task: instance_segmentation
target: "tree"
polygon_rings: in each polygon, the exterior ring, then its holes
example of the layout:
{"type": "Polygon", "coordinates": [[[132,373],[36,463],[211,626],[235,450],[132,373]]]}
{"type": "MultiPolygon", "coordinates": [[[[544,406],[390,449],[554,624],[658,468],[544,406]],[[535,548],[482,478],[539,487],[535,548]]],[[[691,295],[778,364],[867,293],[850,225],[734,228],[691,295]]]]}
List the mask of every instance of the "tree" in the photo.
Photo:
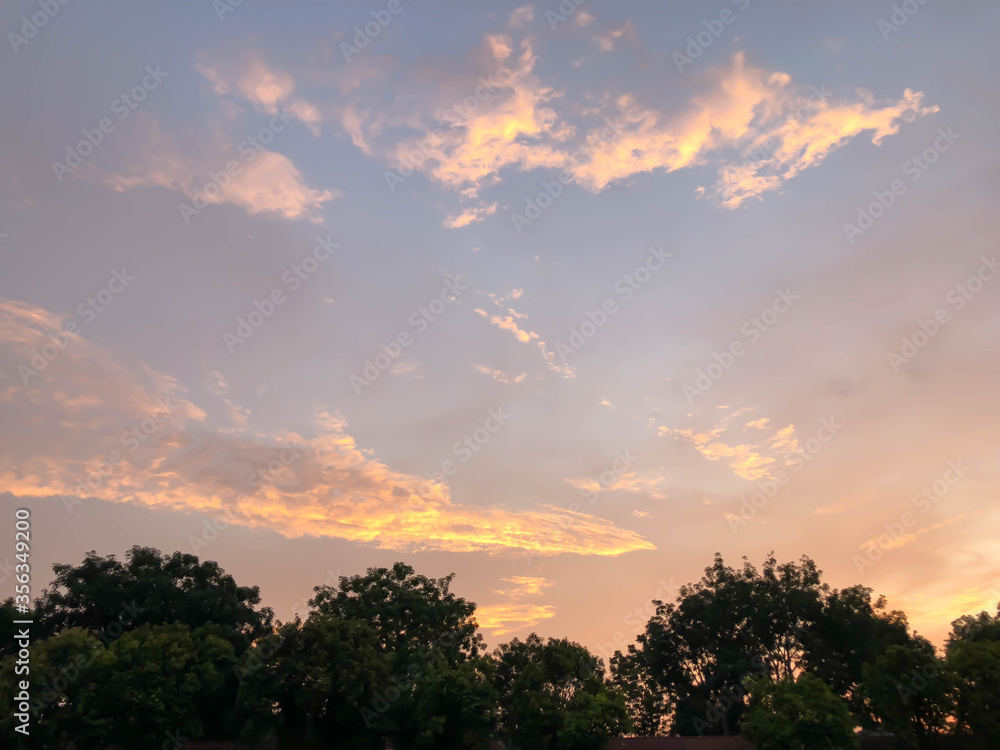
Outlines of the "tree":
{"type": "MultiPolygon", "coordinates": [[[[105,659],[105,646],[90,633],[81,628],[71,628],[47,639],[33,642],[30,647],[31,745],[27,740],[17,745],[13,727],[22,722],[16,721],[8,712],[0,723],[0,729],[5,737],[14,738],[18,750],[32,746],[57,747],[67,737],[75,738],[79,745],[84,750],[101,735],[93,733],[103,728],[93,726],[94,719],[84,696],[93,696],[95,691],[90,668],[95,659],[105,659]]],[[[13,705],[13,696],[23,675],[16,674],[16,655],[6,656],[0,666],[0,699],[7,706],[13,705]]]]}
{"type": "Polygon", "coordinates": [[[958,732],[973,735],[981,748],[995,748],[1000,746],[1000,615],[992,616],[984,611],[975,617],[967,615],[953,622],[952,631],[947,644],[947,666],[956,677],[958,688],[955,713],[958,732]]]}
{"type": "Polygon", "coordinates": [[[247,739],[255,741],[274,733],[284,745],[300,748],[323,748],[339,743],[358,749],[382,750],[384,731],[380,712],[372,709],[389,680],[391,664],[386,655],[378,653],[374,630],[366,623],[355,620],[346,621],[316,613],[304,623],[297,619],[281,626],[274,635],[260,639],[244,657],[235,671],[240,684],[240,702],[249,717],[244,732],[247,739]]]}
{"type": "Polygon", "coordinates": [[[494,652],[497,691],[499,695],[498,733],[508,744],[529,750],[586,750],[603,748],[609,739],[629,729],[624,695],[604,680],[604,664],[583,647],[567,640],[550,639],[545,643],[534,633],[523,642],[517,639],[498,647],[494,652]]]}
{"type": "Polygon", "coordinates": [[[633,734],[644,737],[664,736],[669,728],[669,702],[667,694],[653,678],[645,661],[645,653],[631,644],[624,654],[617,650],[610,660],[612,683],[624,696],[628,714],[631,720],[633,734]]]}
{"type": "MultiPolygon", "coordinates": [[[[885,598],[873,599],[871,589],[860,586],[834,591],[822,582],[822,575],[812,560],[804,556],[796,563],[779,564],[771,554],[759,570],[745,559],[741,569],[727,566],[719,554],[699,582],[682,587],[674,604],[654,601],[655,612],[637,639],[636,654],[629,669],[641,669],[670,696],[671,734],[731,734],[738,731],[746,707],[745,678],[767,678],[775,682],[808,672],[821,678],[835,693],[847,701],[859,724],[871,727],[877,723],[861,691],[862,668],[893,646],[912,642],[906,618],[901,612],[887,612],[885,598]]],[[[643,710],[641,680],[633,675],[627,683],[633,719],[644,726],[652,726],[650,717],[638,719],[637,710],[643,710]]]]}
{"type": "Polygon", "coordinates": [[[894,733],[905,743],[917,748],[924,743],[927,735],[944,732],[954,708],[955,680],[942,661],[937,658],[933,646],[924,639],[916,636],[910,645],[889,647],[885,653],[863,668],[862,692],[882,727],[894,733]]]}
{"type": "Polygon", "coordinates": [[[884,653],[890,646],[911,644],[911,637],[906,617],[901,611],[888,611],[885,596],[874,599],[872,589],[862,586],[830,591],[825,598],[821,615],[805,633],[806,669],[818,677],[838,695],[844,698],[859,724],[868,729],[874,728],[878,721],[872,715],[861,691],[864,665],[872,662],[884,653]]]}
{"type": "Polygon", "coordinates": [[[378,714],[378,725],[398,750],[465,748],[485,746],[492,728],[494,699],[489,678],[489,660],[482,657],[483,641],[474,618],[475,605],[449,591],[453,575],[435,579],[419,575],[409,566],[398,562],[391,568],[371,568],[363,575],[341,578],[337,586],[317,586],[310,604],[314,616],[325,616],[348,622],[366,622],[373,630],[375,653],[387,660],[390,675],[368,710],[378,714]]]}
{"type": "MultiPolygon", "coordinates": [[[[225,739],[234,731],[231,720],[235,707],[230,700],[234,692],[223,689],[228,681],[233,681],[234,650],[223,628],[209,625],[193,630],[179,623],[155,626],[143,625],[106,644],[100,641],[95,632],[72,627],[32,646],[32,668],[35,684],[33,739],[53,745],[68,737],[82,750],[95,750],[114,745],[125,747],[159,747],[169,734],[195,739],[225,739]]],[[[5,678],[13,674],[14,656],[5,659],[1,672],[5,678]]],[[[2,691],[10,690],[15,681],[4,679],[2,691]]]]}
{"type": "Polygon", "coordinates": [[[345,620],[365,620],[373,625],[380,651],[394,656],[398,664],[407,664],[414,655],[420,661],[427,650],[444,653],[456,662],[466,657],[477,655],[484,645],[474,618],[475,605],[451,593],[450,586],[454,573],[438,580],[417,575],[412,567],[403,563],[396,563],[391,569],[371,568],[362,576],[341,577],[338,585],[315,587],[315,597],[308,602],[315,611],[345,620]]]}
{"type": "Polygon", "coordinates": [[[778,564],[771,554],[760,571],[745,559],[741,569],[729,568],[719,554],[699,582],[682,587],[675,603],[653,602],[657,609],[637,641],[652,675],[671,695],[674,709],[673,734],[731,734],[737,732],[745,706],[744,679],[749,676],[779,679],[795,674],[806,664],[805,635],[822,614],[823,596],[828,592],[813,561],[805,557],[798,563],[778,564]]]}
{"type": "Polygon", "coordinates": [[[1000,642],[1000,606],[995,616],[983,611],[976,616],[966,615],[952,622],[952,630],[949,636],[947,647],[959,642],[965,643],[972,642],[1000,642]]]}
{"type": "Polygon", "coordinates": [[[852,715],[846,704],[818,678],[804,672],[796,678],[787,677],[776,682],[764,678],[753,683],[750,692],[750,701],[743,727],[743,735],[752,742],[757,750],[844,750],[858,746],[852,715]]]}
{"type": "Polygon", "coordinates": [[[273,613],[269,608],[260,608],[259,587],[242,587],[214,561],[201,562],[196,556],[179,552],[167,556],[151,547],[133,546],[126,554],[124,563],[111,554],[103,558],[91,550],[80,565],[57,564],[52,567],[56,578],[35,602],[36,634],[51,635],[68,628],[78,627],[116,638],[123,632],[146,624],[157,625],[180,622],[193,629],[212,623],[223,630],[238,654],[244,652],[254,640],[271,632],[273,613]]]}

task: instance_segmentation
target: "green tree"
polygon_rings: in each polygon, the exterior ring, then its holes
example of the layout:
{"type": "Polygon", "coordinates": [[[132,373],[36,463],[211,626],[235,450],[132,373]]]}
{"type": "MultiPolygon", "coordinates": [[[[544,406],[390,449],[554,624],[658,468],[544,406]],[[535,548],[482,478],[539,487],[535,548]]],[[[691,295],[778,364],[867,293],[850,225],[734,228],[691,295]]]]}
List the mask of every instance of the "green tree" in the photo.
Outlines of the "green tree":
{"type": "Polygon", "coordinates": [[[860,586],[834,591],[822,582],[822,573],[807,556],[794,563],[779,564],[771,554],[759,570],[745,559],[742,568],[729,567],[718,554],[699,582],[682,587],[675,603],[653,602],[656,611],[637,638],[636,657],[619,665],[626,672],[641,669],[646,675],[631,675],[626,682],[632,715],[638,726],[653,726],[644,700],[643,680],[653,680],[669,695],[671,712],[670,732],[676,735],[737,733],[748,701],[743,684],[746,678],[768,678],[776,682],[806,672],[816,675],[847,703],[859,724],[873,728],[877,723],[861,690],[863,668],[891,647],[912,642],[905,616],[901,612],[887,611],[884,598],[873,599],[871,589],[860,586]]]}
{"type": "Polygon", "coordinates": [[[956,682],[943,661],[937,657],[933,646],[923,638],[915,637],[910,645],[890,646],[885,653],[863,668],[862,691],[874,716],[878,718],[881,726],[895,734],[908,746],[919,747],[926,744],[928,735],[943,733],[948,727],[948,721],[953,712],[956,682]]]}
{"type": "Polygon", "coordinates": [[[788,677],[775,682],[764,678],[753,683],[750,692],[750,700],[742,732],[747,739],[754,743],[756,750],[845,750],[858,747],[852,715],[846,704],[818,678],[804,672],[796,678],[788,677]]]}
{"type": "MultiPolygon", "coordinates": [[[[53,746],[69,737],[82,750],[95,750],[114,745],[122,747],[159,747],[169,734],[190,739],[226,739],[233,731],[231,720],[235,707],[229,699],[235,692],[223,690],[228,681],[234,681],[235,654],[224,630],[212,624],[193,630],[178,623],[167,625],[144,625],[105,645],[94,632],[72,627],[32,646],[32,668],[35,694],[33,739],[53,746]]],[[[0,672],[6,678],[14,668],[15,657],[7,657],[0,672]]],[[[13,680],[4,680],[0,695],[12,688],[13,680]]]]}
{"type": "Polygon", "coordinates": [[[1000,606],[995,616],[983,611],[976,616],[966,615],[952,622],[952,629],[948,641],[948,648],[954,643],[983,642],[1000,642],[1000,606]]]}
{"type": "Polygon", "coordinates": [[[629,726],[624,695],[605,681],[603,663],[581,646],[564,639],[543,641],[534,633],[523,642],[516,639],[495,649],[497,691],[499,695],[499,735],[510,745],[530,750],[596,750],[604,747],[609,739],[627,730],[629,726]]]}
{"type": "Polygon", "coordinates": [[[378,653],[374,631],[367,623],[354,620],[346,621],[317,613],[304,623],[298,620],[283,624],[274,635],[263,637],[244,655],[235,671],[240,684],[239,701],[248,715],[244,733],[249,740],[258,740],[274,733],[285,746],[300,748],[323,748],[341,743],[352,748],[382,750],[384,729],[379,713],[371,708],[379,691],[389,683],[391,664],[386,655],[378,653]]]}
{"type": "Polygon", "coordinates": [[[388,661],[389,675],[366,710],[366,715],[377,714],[379,727],[399,750],[472,748],[486,745],[493,722],[493,696],[488,674],[490,661],[482,659],[483,642],[474,617],[475,605],[449,591],[453,575],[435,579],[416,574],[411,566],[398,562],[391,568],[372,568],[362,575],[341,578],[337,586],[318,586],[310,603],[313,613],[343,621],[368,623],[373,631],[375,653],[388,661]]]}
{"type": "Polygon", "coordinates": [[[391,654],[402,664],[406,665],[414,654],[420,659],[426,651],[441,652],[456,662],[466,657],[478,654],[483,648],[483,641],[474,618],[475,605],[449,591],[454,574],[435,579],[416,574],[411,566],[396,562],[392,568],[369,568],[365,575],[341,577],[338,586],[316,586],[314,598],[308,603],[315,611],[344,620],[363,620],[373,625],[379,650],[391,654]]]}
{"type": "Polygon", "coordinates": [[[179,552],[166,555],[151,547],[132,546],[122,562],[113,555],[102,556],[90,551],[80,565],[57,564],[52,567],[56,578],[35,602],[36,633],[46,636],[74,626],[104,633],[116,639],[123,631],[146,624],[157,625],[180,622],[193,629],[212,623],[225,631],[238,654],[244,652],[254,640],[271,632],[273,614],[269,608],[261,608],[259,587],[242,587],[214,561],[201,562],[196,556],[179,552]]]}
{"type": "MultiPolygon", "coordinates": [[[[94,726],[100,718],[94,716],[90,704],[97,689],[93,682],[93,662],[106,658],[106,646],[91,633],[81,628],[72,628],[50,638],[33,642],[30,647],[31,740],[40,747],[56,747],[68,737],[76,738],[84,750],[99,738],[104,726],[94,726]]],[[[13,696],[25,676],[16,672],[16,655],[5,657],[0,665],[0,701],[7,706],[13,705],[13,696]]],[[[17,749],[33,746],[24,741],[18,745],[13,727],[21,723],[6,712],[0,723],[0,730],[6,738],[14,738],[17,749]]]]}
{"type": "Polygon", "coordinates": [[[613,684],[624,696],[629,717],[631,721],[633,734],[644,737],[665,736],[669,727],[669,698],[665,691],[653,678],[645,660],[645,654],[634,645],[630,645],[625,653],[618,651],[611,657],[609,665],[613,684]]]}
{"type": "Polygon", "coordinates": [[[992,616],[982,611],[978,616],[965,616],[952,623],[952,631],[947,644],[947,665],[956,677],[958,688],[955,713],[958,732],[975,736],[979,748],[995,748],[1000,746],[1000,615],[992,616]]]}
{"type": "Polygon", "coordinates": [[[805,557],[798,563],[778,564],[771,554],[760,571],[745,559],[741,569],[731,568],[718,553],[700,581],[681,588],[676,603],[653,602],[657,609],[637,641],[653,678],[671,694],[674,711],[672,734],[736,734],[745,708],[744,679],[748,676],[781,679],[802,670],[806,659],[806,635],[822,615],[823,596],[828,592],[813,561],[805,557]]]}
{"type": "Polygon", "coordinates": [[[838,695],[844,698],[861,727],[873,729],[878,720],[872,715],[861,691],[864,665],[872,662],[894,645],[907,645],[912,641],[905,614],[899,611],[888,611],[885,597],[873,598],[872,589],[862,586],[854,586],[839,590],[831,590],[824,599],[822,614],[805,633],[806,669],[818,677],[838,695]]]}

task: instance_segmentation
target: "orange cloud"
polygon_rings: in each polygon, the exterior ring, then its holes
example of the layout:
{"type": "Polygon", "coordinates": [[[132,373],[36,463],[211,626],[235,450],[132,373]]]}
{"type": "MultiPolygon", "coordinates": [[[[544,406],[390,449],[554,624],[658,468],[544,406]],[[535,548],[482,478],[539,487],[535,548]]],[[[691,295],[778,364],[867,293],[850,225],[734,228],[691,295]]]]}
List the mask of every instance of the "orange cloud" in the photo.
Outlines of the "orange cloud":
{"type": "MultiPolygon", "coordinates": [[[[800,452],[793,424],[778,430],[761,445],[746,443],[731,443],[719,438],[734,429],[728,423],[747,410],[741,409],[724,418],[716,427],[704,432],[697,432],[692,429],[675,429],[660,427],[657,434],[664,435],[673,434],[682,438],[689,443],[700,453],[711,461],[727,460],[727,464],[737,476],[750,481],[773,475],[773,471],[787,464],[792,456],[800,452]]],[[[769,418],[761,418],[744,425],[744,431],[748,426],[766,431],[770,422],[769,418]]]]}
{"type": "Polygon", "coordinates": [[[120,192],[142,186],[161,187],[183,193],[191,203],[190,212],[197,215],[206,205],[229,203],[245,209],[250,215],[269,214],[292,220],[304,218],[322,224],[320,209],[339,194],[329,190],[319,190],[308,187],[301,173],[287,157],[277,152],[249,147],[244,141],[239,146],[217,139],[213,147],[200,154],[185,153],[154,124],[150,129],[146,151],[126,174],[99,175],[99,181],[120,192]],[[226,163],[235,163],[239,169],[234,174],[226,171],[226,163]],[[225,181],[211,176],[211,172],[228,177],[225,181]]]}
{"type": "Polygon", "coordinates": [[[536,626],[541,621],[555,616],[555,608],[550,605],[540,605],[528,602],[514,602],[496,605],[488,605],[477,608],[475,616],[481,628],[491,631],[492,636],[502,636],[528,628],[536,626]]]}
{"type": "MultiPolygon", "coordinates": [[[[78,497],[136,504],[160,510],[195,511],[212,517],[217,528],[231,524],[272,530],[289,537],[334,537],[396,550],[503,551],[522,550],[541,555],[572,554],[616,555],[655,547],[640,536],[595,516],[548,507],[526,510],[458,504],[451,500],[447,485],[429,483],[421,477],[396,471],[356,444],[341,416],[319,411],[311,437],[289,432],[266,433],[209,428],[204,411],[192,403],[177,382],[144,366],[127,367],[81,336],[69,334],[63,351],[35,374],[9,384],[0,394],[0,421],[19,439],[6,441],[0,449],[0,489],[19,497],[62,496],[71,511],[78,497]]],[[[15,373],[59,333],[63,321],[45,310],[0,298],[0,368],[15,373]]],[[[199,529],[192,535],[192,545],[209,537],[199,529]]],[[[218,375],[212,388],[225,392],[218,375]]]]}
{"type": "MultiPolygon", "coordinates": [[[[833,101],[826,92],[803,93],[787,73],[752,67],[740,51],[728,63],[705,73],[706,89],[674,112],[642,104],[637,95],[625,92],[608,104],[579,111],[568,104],[559,109],[563,94],[556,86],[544,83],[535,71],[536,56],[529,38],[517,45],[508,35],[486,35],[484,43],[490,62],[486,72],[492,88],[475,109],[457,120],[428,112],[412,115],[406,124],[419,132],[380,150],[392,167],[418,169],[435,182],[469,200],[477,200],[482,189],[499,182],[503,169],[565,169],[580,186],[594,192],[636,174],[714,164],[718,171],[715,186],[698,188],[701,195],[713,195],[723,207],[735,208],[746,200],[777,189],[806,169],[820,164],[829,153],[867,131],[875,144],[900,130],[901,123],[938,110],[922,105],[923,94],[907,89],[900,100],[880,103],[863,91],[852,101],[833,101]]],[[[368,154],[385,124],[384,112],[374,103],[366,107],[352,102],[353,120],[344,126],[356,144],[368,154]]],[[[448,216],[444,226],[464,226],[492,214],[492,204],[479,203],[448,216]]],[[[631,28],[627,26],[594,39],[606,51],[631,28]]]]}
{"type": "Polygon", "coordinates": [[[258,111],[274,115],[283,107],[287,108],[296,118],[306,123],[314,133],[318,135],[318,125],[322,119],[318,109],[314,104],[299,98],[292,98],[296,85],[294,79],[289,73],[271,69],[259,54],[252,52],[246,56],[233,59],[225,58],[209,62],[204,56],[197,68],[211,84],[215,93],[221,96],[231,95],[239,97],[251,103],[258,111]]]}
{"type": "Polygon", "coordinates": [[[514,576],[502,580],[513,585],[510,590],[499,590],[494,593],[508,597],[511,601],[477,608],[476,617],[480,627],[491,631],[493,636],[501,636],[537,625],[541,621],[555,616],[555,607],[522,601],[530,597],[540,596],[552,584],[544,578],[534,577],[514,576]]]}
{"type": "Polygon", "coordinates": [[[483,365],[475,364],[474,369],[483,374],[491,376],[495,380],[501,383],[506,384],[514,383],[515,384],[522,382],[527,377],[527,373],[523,372],[515,376],[511,376],[499,369],[493,369],[483,365]]]}
{"type": "Polygon", "coordinates": [[[537,333],[520,329],[512,316],[507,316],[502,318],[494,314],[490,319],[490,323],[503,330],[511,332],[517,340],[523,343],[528,343],[533,339],[539,338],[537,333]]]}

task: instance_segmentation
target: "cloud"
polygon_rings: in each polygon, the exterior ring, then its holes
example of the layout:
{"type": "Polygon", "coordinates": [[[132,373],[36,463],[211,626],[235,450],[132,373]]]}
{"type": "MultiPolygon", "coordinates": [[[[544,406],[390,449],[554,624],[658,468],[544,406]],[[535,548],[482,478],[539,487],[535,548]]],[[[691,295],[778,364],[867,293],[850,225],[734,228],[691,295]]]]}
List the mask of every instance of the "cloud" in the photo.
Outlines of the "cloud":
{"type": "Polygon", "coordinates": [[[209,61],[204,54],[197,68],[211,84],[215,93],[221,96],[231,96],[240,98],[252,104],[258,111],[272,115],[277,114],[282,107],[286,108],[298,119],[307,124],[315,135],[319,134],[318,126],[322,118],[316,105],[300,98],[292,98],[296,85],[293,76],[285,71],[272,70],[258,53],[251,52],[244,56],[209,61]]]}
{"type": "Polygon", "coordinates": [[[548,350],[547,345],[536,332],[523,329],[517,324],[516,320],[525,320],[528,316],[505,305],[508,299],[520,299],[523,293],[523,289],[514,289],[507,298],[491,293],[485,295],[498,307],[505,311],[506,315],[492,315],[482,308],[474,308],[475,313],[488,318],[491,324],[501,329],[512,333],[515,339],[522,343],[534,343],[538,346],[540,354],[547,369],[567,378],[575,378],[575,370],[569,364],[557,362],[555,353],[548,350]]]}
{"type": "Polygon", "coordinates": [[[488,205],[477,207],[467,207],[457,214],[448,216],[443,222],[442,225],[447,228],[459,228],[481,220],[490,215],[495,214],[497,207],[497,202],[488,205]]]}
{"type": "Polygon", "coordinates": [[[530,24],[534,19],[534,11],[532,6],[527,5],[515,9],[511,14],[508,21],[509,28],[522,28],[530,24]]]}
{"type": "MultiPolygon", "coordinates": [[[[595,192],[639,174],[703,167],[715,170],[715,184],[699,188],[699,194],[713,197],[722,207],[735,208],[747,200],[777,189],[808,168],[819,165],[830,153],[866,131],[877,146],[887,136],[898,132],[902,122],[937,111],[938,107],[922,105],[923,94],[906,88],[901,99],[879,102],[869,93],[860,90],[853,99],[834,100],[828,92],[804,91],[787,73],[751,66],[740,51],[726,63],[705,72],[703,90],[679,107],[661,108],[643,102],[637,94],[624,92],[612,99],[606,92],[581,92],[587,106],[565,96],[557,81],[543,81],[535,69],[536,55],[530,37],[517,42],[504,34],[484,36],[485,64],[470,72],[468,89],[478,91],[479,81],[490,81],[489,93],[459,118],[422,103],[420,98],[408,95],[408,127],[418,132],[410,137],[387,136],[385,105],[372,95],[365,104],[351,102],[352,116],[343,127],[366,154],[378,154],[394,167],[418,170],[436,184],[460,196],[463,208],[450,214],[443,224],[449,227],[465,226],[491,215],[495,204],[482,201],[481,192],[501,181],[504,170],[564,169],[580,187],[595,192]]],[[[635,36],[629,24],[594,39],[605,52],[614,49],[616,39],[635,36]]]]}
{"type": "Polygon", "coordinates": [[[526,331],[519,328],[514,318],[510,316],[502,317],[493,314],[490,319],[490,323],[503,330],[511,332],[517,340],[523,343],[530,343],[532,339],[539,339],[538,334],[532,331],[526,331]]]}
{"type": "MultiPolygon", "coordinates": [[[[503,552],[521,550],[545,556],[566,553],[607,556],[656,547],[638,535],[595,516],[546,507],[527,510],[455,503],[445,484],[431,484],[421,477],[396,471],[356,444],[343,417],[332,411],[317,412],[312,433],[233,431],[211,425],[204,410],[194,404],[176,380],[145,367],[122,365],[107,351],[74,334],[66,334],[64,348],[49,361],[35,358],[35,352],[49,351],[64,322],[44,309],[0,298],[0,369],[9,373],[45,361],[35,374],[7,381],[0,391],[0,417],[8,437],[0,445],[0,490],[21,497],[61,497],[71,509],[76,497],[131,503],[159,510],[203,513],[237,525],[274,531],[288,537],[334,537],[389,549],[503,552]]],[[[221,378],[212,386],[222,393],[221,378]]]]}
{"type": "Polygon", "coordinates": [[[494,593],[513,597],[534,596],[541,595],[545,589],[552,585],[549,581],[544,578],[538,577],[515,576],[501,580],[514,586],[510,591],[499,590],[494,593]]]}
{"type": "Polygon", "coordinates": [[[746,518],[734,514],[729,512],[723,512],[723,516],[729,525],[734,528],[739,525],[743,524],[747,522],[752,523],[759,523],[763,525],[767,522],[763,519],[754,517],[746,518]]]}
{"type": "Polygon", "coordinates": [[[740,154],[748,161],[741,165],[731,165],[724,167],[713,192],[726,208],[736,208],[746,200],[778,187],[806,169],[818,165],[833,151],[864,132],[871,132],[871,142],[878,146],[885,137],[898,133],[901,123],[940,110],[937,106],[922,106],[923,94],[906,89],[901,100],[880,106],[869,93],[861,92],[858,102],[831,102],[793,97],[781,100],[774,117],[766,119],[747,134],[740,154]]]}
{"type": "Polygon", "coordinates": [[[870,551],[875,548],[880,548],[884,551],[889,551],[901,548],[917,541],[920,536],[961,521],[967,518],[966,513],[950,519],[918,529],[913,532],[899,536],[891,536],[887,534],[866,541],[858,548],[870,551]]]}
{"type": "Polygon", "coordinates": [[[417,379],[422,379],[422,375],[417,371],[421,368],[421,363],[416,361],[399,360],[390,367],[389,371],[394,374],[408,376],[417,379]]]}
{"type": "Polygon", "coordinates": [[[496,381],[504,384],[508,384],[512,383],[516,384],[521,382],[527,377],[527,373],[523,372],[515,376],[509,375],[501,370],[492,368],[479,364],[475,364],[474,369],[482,374],[490,376],[496,381]]]}
{"type": "Polygon", "coordinates": [[[735,208],[747,199],[777,188],[807,168],[820,164],[831,151],[863,132],[872,131],[872,142],[879,145],[884,137],[897,133],[902,121],[937,111],[937,107],[922,107],[922,94],[907,89],[900,101],[879,105],[869,93],[859,92],[860,102],[830,102],[821,97],[797,92],[789,75],[748,66],[743,53],[737,53],[727,67],[717,68],[709,74],[710,90],[692,100],[684,111],[674,116],[642,106],[634,96],[625,94],[617,98],[617,119],[623,123],[619,137],[601,141],[594,139],[593,158],[572,170],[578,181],[596,192],[615,180],[659,169],[670,171],[715,162],[720,171],[713,193],[726,208],[735,208]]]}
{"type": "Polygon", "coordinates": [[[490,631],[492,636],[503,636],[513,632],[532,627],[544,620],[555,616],[555,608],[550,605],[541,605],[529,602],[513,602],[502,604],[482,606],[476,610],[476,618],[481,628],[490,631]]]}
{"type": "Polygon", "coordinates": [[[657,499],[664,499],[665,495],[654,490],[665,480],[657,471],[651,470],[640,473],[636,472],[631,472],[616,474],[612,471],[607,473],[614,474],[613,480],[600,480],[589,477],[568,477],[563,480],[571,486],[582,491],[588,491],[598,493],[615,491],[644,492],[657,499]]]}
{"type": "Polygon", "coordinates": [[[503,603],[478,607],[476,613],[476,618],[481,628],[491,631],[491,635],[501,636],[537,625],[542,620],[555,616],[555,607],[523,601],[525,599],[542,595],[545,589],[552,585],[548,580],[538,577],[515,576],[502,580],[513,585],[509,590],[498,590],[494,593],[507,597],[510,601],[503,603]]]}
{"type": "Polygon", "coordinates": [[[172,137],[163,134],[154,123],[150,129],[145,150],[136,162],[124,173],[109,175],[95,172],[99,181],[120,192],[143,186],[153,186],[181,192],[197,208],[200,201],[215,205],[230,203],[246,210],[250,215],[265,214],[290,220],[307,219],[315,223],[323,223],[320,210],[340,193],[310,188],[299,171],[287,157],[277,152],[253,148],[246,150],[246,141],[237,146],[219,136],[205,152],[195,154],[182,152],[172,137]],[[226,172],[226,163],[236,163],[240,169],[234,176],[226,172]],[[225,180],[215,178],[212,173],[227,175],[225,180]]]}
{"type": "MultiPolygon", "coordinates": [[[[728,423],[747,410],[741,409],[724,418],[719,424],[705,431],[699,432],[693,429],[673,429],[661,426],[657,434],[664,435],[672,434],[683,439],[709,460],[714,461],[724,460],[736,476],[752,481],[768,476],[773,476],[773,472],[790,463],[790,459],[800,451],[793,424],[776,431],[761,444],[730,441],[721,437],[736,429],[728,423]]],[[[752,426],[762,430],[768,430],[769,418],[762,418],[744,425],[744,429],[752,426]]]]}

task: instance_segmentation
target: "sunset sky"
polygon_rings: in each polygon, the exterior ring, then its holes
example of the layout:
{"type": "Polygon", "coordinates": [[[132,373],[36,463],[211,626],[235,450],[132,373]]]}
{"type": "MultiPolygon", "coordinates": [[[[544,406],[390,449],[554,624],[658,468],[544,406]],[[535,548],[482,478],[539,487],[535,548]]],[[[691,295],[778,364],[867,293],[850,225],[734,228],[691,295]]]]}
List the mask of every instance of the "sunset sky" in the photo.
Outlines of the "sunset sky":
{"type": "Polygon", "coordinates": [[[12,540],[14,507],[32,507],[36,591],[54,562],[78,562],[87,550],[120,555],[134,543],[216,559],[243,584],[257,584],[281,620],[303,612],[312,586],[401,559],[428,575],[457,574],[453,589],[474,601],[489,644],[530,633],[570,637],[606,655],[642,629],[654,598],[671,598],[721,552],[730,563],[813,556],[833,587],[865,583],[907,612],[918,631],[940,643],[952,619],[1000,600],[1000,350],[998,5],[981,0],[813,3],[801,1],[465,3],[436,0],[353,2],[44,4],[19,0],[0,9],[0,94],[0,494],[4,499],[0,533],[12,540]]]}

